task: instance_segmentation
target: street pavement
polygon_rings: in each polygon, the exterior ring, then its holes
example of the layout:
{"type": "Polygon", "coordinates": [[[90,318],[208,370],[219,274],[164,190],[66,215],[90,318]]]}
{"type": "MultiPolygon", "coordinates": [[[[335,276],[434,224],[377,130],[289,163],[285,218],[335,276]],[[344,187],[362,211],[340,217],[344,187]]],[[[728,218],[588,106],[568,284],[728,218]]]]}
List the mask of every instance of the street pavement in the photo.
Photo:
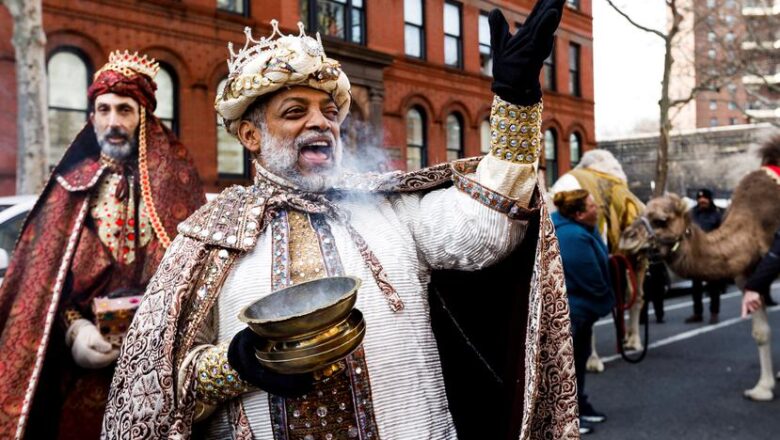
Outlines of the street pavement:
{"type": "MultiPolygon", "coordinates": [[[[721,301],[720,324],[707,325],[709,301],[705,300],[705,323],[684,325],[683,320],[692,313],[690,296],[666,300],[665,324],[656,324],[651,305],[650,322],[650,348],[644,360],[638,364],[629,364],[615,355],[615,333],[611,317],[596,324],[597,346],[600,355],[607,360],[605,372],[598,374],[587,374],[586,391],[594,407],[608,416],[607,422],[595,425],[595,433],[583,437],[595,440],[620,439],[680,439],[693,440],[742,439],[759,440],[780,439],[780,385],[776,390],[775,400],[770,402],[753,402],[742,397],[743,390],[754,386],[759,376],[757,348],[751,336],[751,321],[739,319],[741,294],[731,285],[721,301]]],[[[769,309],[775,372],[780,369],[780,305],[769,309]]],[[[776,283],[773,289],[775,300],[780,299],[780,284],[776,283]]]]}

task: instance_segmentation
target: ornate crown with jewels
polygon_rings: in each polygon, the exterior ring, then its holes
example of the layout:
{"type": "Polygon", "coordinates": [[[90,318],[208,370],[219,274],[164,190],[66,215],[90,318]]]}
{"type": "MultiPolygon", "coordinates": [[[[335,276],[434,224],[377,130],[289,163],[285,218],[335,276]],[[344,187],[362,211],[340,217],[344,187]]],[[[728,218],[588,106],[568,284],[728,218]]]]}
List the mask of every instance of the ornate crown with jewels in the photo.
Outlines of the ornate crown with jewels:
{"type": "Polygon", "coordinates": [[[248,107],[259,97],[270,94],[284,87],[299,85],[321,90],[331,95],[339,109],[339,121],[343,121],[348,112],[351,99],[349,81],[338,62],[326,56],[318,32],[315,39],[306,35],[302,23],[298,23],[299,35],[281,33],[278,20],[271,20],[272,32],[270,36],[255,40],[249,27],[244,30],[246,41],[242,49],[235,53],[233,43],[228,44],[230,56],[228,63],[229,74],[224,90],[216,96],[215,108],[224,119],[226,128],[232,132],[230,123],[239,120],[248,107]]]}
{"type": "Polygon", "coordinates": [[[101,73],[105,71],[110,70],[117,72],[127,77],[131,77],[137,74],[142,74],[147,76],[152,80],[159,70],[159,65],[155,59],[147,57],[147,55],[140,56],[137,51],[131,54],[127,49],[123,52],[117,50],[110,53],[108,63],[103,66],[100,70],[95,73],[94,78],[98,78],[101,73]]]}

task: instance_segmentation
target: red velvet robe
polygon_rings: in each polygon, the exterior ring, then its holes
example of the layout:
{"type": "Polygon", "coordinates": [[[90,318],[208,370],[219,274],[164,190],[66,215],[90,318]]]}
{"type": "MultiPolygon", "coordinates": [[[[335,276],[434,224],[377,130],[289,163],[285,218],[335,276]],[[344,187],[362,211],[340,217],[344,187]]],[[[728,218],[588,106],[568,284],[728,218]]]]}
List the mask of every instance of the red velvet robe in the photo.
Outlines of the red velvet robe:
{"type": "MultiPolygon", "coordinates": [[[[93,297],[108,294],[115,286],[144,288],[166,250],[156,238],[139,251],[139,258],[131,265],[119,269],[89,224],[90,195],[108,169],[98,161],[99,151],[92,125],[87,123],[54,171],[24,224],[0,291],[0,401],[0,438],[97,438],[113,368],[89,371],[76,367],[64,342],[63,308],[75,305],[86,317],[90,317],[89,305],[93,297]]],[[[168,236],[175,236],[177,225],[206,200],[196,171],[184,147],[155,117],[147,119],[147,151],[154,205],[168,236]]]]}

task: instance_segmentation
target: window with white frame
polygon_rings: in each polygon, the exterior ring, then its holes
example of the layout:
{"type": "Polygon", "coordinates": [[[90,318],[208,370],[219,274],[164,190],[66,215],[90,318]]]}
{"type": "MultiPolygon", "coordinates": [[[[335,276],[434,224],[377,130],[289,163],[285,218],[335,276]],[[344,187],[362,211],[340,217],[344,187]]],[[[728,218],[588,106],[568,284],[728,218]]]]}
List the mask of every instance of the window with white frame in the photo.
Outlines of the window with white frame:
{"type": "MultiPolygon", "coordinates": [[[[219,177],[224,178],[245,178],[249,176],[248,167],[248,153],[236,137],[226,131],[222,118],[217,113],[216,117],[217,149],[217,169],[219,177]]],[[[228,78],[224,78],[219,83],[217,87],[217,96],[221,96],[228,78]]]]}
{"type": "Polygon", "coordinates": [[[359,44],[365,44],[365,10],[363,0],[300,0],[300,8],[302,21],[308,24],[307,29],[315,30],[324,36],[332,37],[359,44]]]}
{"type": "Polygon", "coordinates": [[[569,140],[570,154],[570,164],[572,168],[576,166],[579,162],[581,157],[581,138],[578,132],[573,132],[570,136],[569,140]]]}
{"type": "Polygon", "coordinates": [[[570,94],[577,97],[581,96],[580,67],[580,53],[581,49],[579,45],[574,43],[570,43],[569,48],[569,90],[570,94]]]}
{"type": "Polygon", "coordinates": [[[404,32],[405,44],[405,55],[423,59],[425,58],[425,39],[424,16],[424,4],[422,0],[404,0],[404,12],[405,28],[404,32]]]}
{"type": "Polygon", "coordinates": [[[426,129],[425,119],[421,110],[415,107],[408,110],[406,117],[407,128],[406,133],[407,142],[406,157],[407,171],[413,171],[418,170],[427,166],[426,129]]]}
{"type": "Polygon", "coordinates": [[[451,113],[446,117],[446,153],[447,161],[452,161],[463,157],[463,128],[462,119],[459,114],[451,113]]]}
{"type": "Polygon", "coordinates": [[[551,128],[546,130],[544,134],[545,158],[546,169],[545,170],[547,187],[550,188],[558,178],[559,173],[558,168],[557,145],[557,134],[555,129],[551,128]]]}
{"type": "Polygon", "coordinates": [[[78,133],[83,129],[88,117],[88,105],[87,90],[91,74],[91,67],[87,64],[86,59],[78,50],[69,48],[60,48],[54,52],[47,62],[48,97],[48,109],[50,144],[48,162],[50,166],[55,166],[78,133]]]}
{"type": "Polygon", "coordinates": [[[177,79],[173,68],[164,63],[160,63],[160,68],[154,79],[157,86],[155,94],[157,105],[154,114],[164,124],[173,131],[178,131],[177,117],[177,79]]]}
{"type": "Polygon", "coordinates": [[[217,9],[224,11],[231,12],[236,14],[240,14],[244,16],[248,16],[249,9],[248,6],[248,0],[216,0],[217,9]]]}
{"type": "Polygon", "coordinates": [[[489,120],[486,119],[481,122],[480,127],[480,151],[483,155],[489,153],[491,147],[490,143],[491,139],[491,129],[489,120]]]}
{"type": "Polygon", "coordinates": [[[544,87],[548,90],[557,91],[556,76],[555,44],[553,44],[553,48],[549,56],[545,59],[543,67],[544,87]]]}
{"type": "Polygon", "coordinates": [[[485,75],[492,76],[492,61],[490,41],[490,30],[488,18],[488,14],[483,12],[479,16],[478,28],[479,48],[481,72],[485,75]]]}
{"type": "Polygon", "coordinates": [[[462,23],[461,16],[462,12],[461,5],[453,2],[448,1],[444,3],[444,58],[445,64],[454,67],[462,67],[462,34],[461,29],[462,23]]]}

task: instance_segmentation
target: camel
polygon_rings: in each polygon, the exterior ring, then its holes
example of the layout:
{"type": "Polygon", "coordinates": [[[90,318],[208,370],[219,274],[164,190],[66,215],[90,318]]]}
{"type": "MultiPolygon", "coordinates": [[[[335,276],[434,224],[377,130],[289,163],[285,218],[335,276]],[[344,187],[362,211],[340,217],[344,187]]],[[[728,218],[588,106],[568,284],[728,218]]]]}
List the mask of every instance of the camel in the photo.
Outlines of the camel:
{"type": "MultiPolygon", "coordinates": [[[[618,239],[623,229],[631,224],[645,206],[628,189],[626,176],[621,166],[612,153],[606,150],[596,149],[585,153],[574,170],[562,176],[556,181],[551,190],[551,196],[557,192],[584,188],[590,191],[600,206],[599,221],[600,232],[607,243],[611,253],[618,252],[618,239]],[[614,198],[618,205],[617,210],[611,202],[614,198]]],[[[627,256],[636,269],[638,290],[636,300],[629,312],[628,328],[623,343],[625,350],[641,350],[643,347],[639,331],[639,315],[644,303],[642,288],[647,263],[644,252],[639,252],[620,252],[627,256]]],[[[604,365],[596,350],[595,332],[592,341],[592,351],[587,363],[587,371],[604,372],[604,365]]]]}
{"type": "MultiPolygon", "coordinates": [[[[638,219],[624,233],[620,242],[620,248],[633,253],[649,246],[655,247],[671,269],[682,277],[712,280],[733,277],[740,287],[764,254],[768,251],[774,233],[780,226],[780,176],[767,166],[763,166],[744,177],[737,185],[722,225],[711,233],[706,233],[693,223],[688,213],[688,207],[680,197],[670,194],[651,200],[648,204],[643,218],[638,219]]],[[[772,366],[769,323],[765,308],[753,313],[752,322],[752,335],[758,347],[761,373],[757,384],[744,392],[745,397],[759,401],[772,400],[775,383],[772,366]]],[[[762,165],[776,165],[780,164],[780,136],[761,147],[762,165]]]]}

